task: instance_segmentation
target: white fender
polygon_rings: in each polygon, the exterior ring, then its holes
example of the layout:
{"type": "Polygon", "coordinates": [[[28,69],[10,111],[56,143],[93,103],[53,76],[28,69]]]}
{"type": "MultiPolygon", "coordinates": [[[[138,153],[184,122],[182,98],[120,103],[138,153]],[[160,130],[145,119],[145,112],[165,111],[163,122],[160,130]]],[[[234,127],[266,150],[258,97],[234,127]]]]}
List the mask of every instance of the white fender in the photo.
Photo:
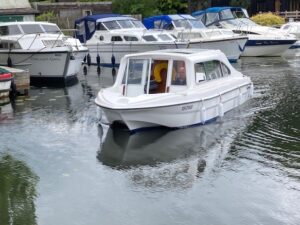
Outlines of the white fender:
{"type": "Polygon", "coordinates": [[[224,115],[224,108],[222,103],[220,101],[218,108],[220,118],[221,117],[225,116],[224,115]]]}

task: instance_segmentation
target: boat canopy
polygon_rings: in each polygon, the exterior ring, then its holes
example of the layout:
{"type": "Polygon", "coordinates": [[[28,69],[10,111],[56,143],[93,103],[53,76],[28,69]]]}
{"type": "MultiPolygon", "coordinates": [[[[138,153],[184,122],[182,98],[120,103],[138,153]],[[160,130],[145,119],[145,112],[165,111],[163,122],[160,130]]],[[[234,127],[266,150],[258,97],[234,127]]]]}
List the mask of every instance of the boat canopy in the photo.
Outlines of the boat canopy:
{"type": "Polygon", "coordinates": [[[202,23],[192,16],[187,14],[176,14],[172,15],[162,15],[145,18],[143,21],[144,24],[147,29],[165,29],[170,30],[174,28],[174,27],[179,28],[191,29],[192,28],[205,28],[205,27],[202,23]]]}
{"type": "Polygon", "coordinates": [[[246,9],[239,7],[212,7],[205,10],[201,10],[193,12],[192,15],[193,16],[199,19],[207,26],[211,25],[217,22],[222,21],[237,19],[243,19],[241,18],[249,19],[249,16],[246,9]]]}
{"type": "Polygon", "coordinates": [[[110,30],[121,29],[136,28],[140,28],[145,29],[145,28],[142,23],[134,18],[128,16],[124,16],[119,14],[99,14],[97,15],[91,15],[80,18],[76,20],[75,21],[75,25],[76,33],[75,31],[76,38],[77,38],[83,43],[88,40],[91,39],[96,30],[110,30]]]}

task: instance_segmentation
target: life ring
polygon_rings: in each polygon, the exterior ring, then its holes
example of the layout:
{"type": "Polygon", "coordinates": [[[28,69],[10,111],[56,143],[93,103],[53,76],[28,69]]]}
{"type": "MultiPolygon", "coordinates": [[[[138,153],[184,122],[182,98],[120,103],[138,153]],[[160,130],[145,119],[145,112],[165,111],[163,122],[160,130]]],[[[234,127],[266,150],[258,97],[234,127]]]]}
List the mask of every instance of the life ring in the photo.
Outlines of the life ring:
{"type": "Polygon", "coordinates": [[[156,65],[155,64],[153,75],[154,73],[154,78],[156,82],[160,82],[162,81],[161,76],[160,74],[162,69],[166,69],[167,71],[168,67],[168,63],[166,62],[162,63],[160,63],[156,65]]]}

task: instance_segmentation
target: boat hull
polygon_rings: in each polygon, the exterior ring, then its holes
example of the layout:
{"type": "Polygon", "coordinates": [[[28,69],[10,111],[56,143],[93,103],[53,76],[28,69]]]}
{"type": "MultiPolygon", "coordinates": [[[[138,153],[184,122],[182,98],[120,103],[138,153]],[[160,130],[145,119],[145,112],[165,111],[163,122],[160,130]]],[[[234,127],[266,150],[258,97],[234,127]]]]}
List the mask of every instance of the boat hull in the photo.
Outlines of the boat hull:
{"type": "Polygon", "coordinates": [[[182,128],[195,125],[199,125],[207,123],[219,117],[221,117],[227,112],[242,104],[252,97],[253,89],[253,85],[249,83],[216,95],[207,97],[199,95],[197,101],[188,102],[189,98],[185,99],[188,101],[179,104],[145,108],[137,108],[117,109],[109,108],[101,106],[101,104],[96,98],[96,102],[103,110],[109,123],[120,122],[125,124],[130,131],[136,131],[142,129],[159,126],[163,126],[171,128],[182,128]]]}
{"type": "Polygon", "coordinates": [[[230,39],[214,40],[203,42],[190,41],[189,48],[193,48],[212,49],[218,49],[222,51],[226,56],[230,62],[235,62],[239,59],[241,55],[244,50],[245,45],[248,39],[248,38],[244,37],[246,38],[230,39]]]}
{"type": "Polygon", "coordinates": [[[249,39],[246,44],[245,49],[241,56],[251,57],[264,56],[266,57],[271,56],[280,56],[295,43],[295,40],[278,40],[274,39],[270,40],[271,39],[265,40],[261,40],[249,39]]]}
{"type": "Polygon", "coordinates": [[[57,78],[68,79],[68,77],[72,77],[77,74],[80,70],[81,64],[83,59],[87,52],[88,51],[72,51],[74,52],[66,51],[42,51],[38,52],[29,50],[25,52],[23,51],[12,51],[9,53],[4,51],[0,51],[0,65],[8,66],[8,56],[11,59],[12,67],[20,68],[25,70],[29,70],[30,76],[32,78],[57,78]]]}
{"type": "Polygon", "coordinates": [[[11,86],[12,78],[8,78],[10,79],[0,79],[0,99],[3,99],[8,97],[9,95],[10,90],[11,86]]]}
{"type": "Polygon", "coordinates": [[[117,43],[95,44],[87,43],[86,47],[88,47],[92,65],[98,65],[97,62],[96,58],[99,53],[100,59],[100,65],[103,66],[118,66],[120,63],[121,58],[127,54],[149,51],[165,49],[187,48],[187,44],[181,44],[183,43],[178,44],[174,42],[174,43],[170,44],[162,43],[164,44],[152,43],[130,43],[132,44],[126,43],[127,44],[121,43],[117,43]],[[112,59],[113,55],[115,60],[114,64],[113,65],[112,59]]]}

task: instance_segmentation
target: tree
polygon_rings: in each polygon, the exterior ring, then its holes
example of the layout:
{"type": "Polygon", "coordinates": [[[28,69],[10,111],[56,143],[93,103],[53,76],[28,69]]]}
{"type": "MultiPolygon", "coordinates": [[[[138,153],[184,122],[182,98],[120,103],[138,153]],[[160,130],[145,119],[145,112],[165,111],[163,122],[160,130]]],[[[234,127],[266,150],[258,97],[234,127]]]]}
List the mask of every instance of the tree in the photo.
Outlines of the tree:
{"type": "Polygon", "coordinates": [[[250,0],[230,0],[229,4],[230,6],[234,6],[246,8],[246,9],[250,6],[251,2],[250,0]]]}
{"type": "Polygon", "coordinates": [[[113,0],[112,3],[113,8],[113,12],[123,14],[140,14],[144,17],[147,17],[155,15],[163,14],[167,14],[186,13],[187,11],[187,0],[142,0],[144,1],[136,0],[113,0]]]}

